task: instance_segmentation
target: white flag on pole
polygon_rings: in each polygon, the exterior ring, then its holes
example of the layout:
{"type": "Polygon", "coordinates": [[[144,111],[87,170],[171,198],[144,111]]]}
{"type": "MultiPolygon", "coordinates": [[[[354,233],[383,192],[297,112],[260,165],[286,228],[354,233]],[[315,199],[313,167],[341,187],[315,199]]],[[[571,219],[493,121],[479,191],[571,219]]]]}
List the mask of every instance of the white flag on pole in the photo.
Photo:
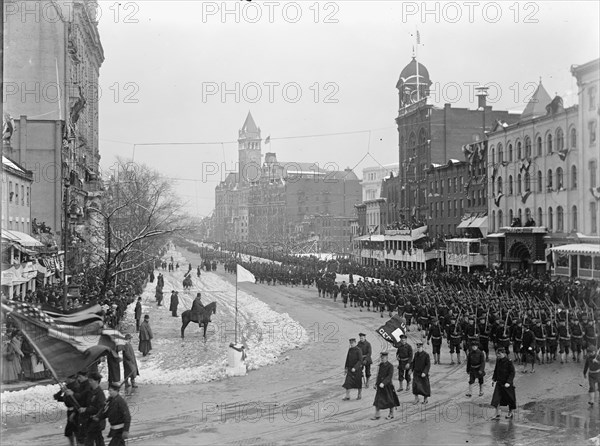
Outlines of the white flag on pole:
{"type": "Polygon", "coordinates": [[[240,265],[238,263],[237,268],[237,282],[248,282],[255,283],[256,281],[255,276],[249,271],[240,265]]]}

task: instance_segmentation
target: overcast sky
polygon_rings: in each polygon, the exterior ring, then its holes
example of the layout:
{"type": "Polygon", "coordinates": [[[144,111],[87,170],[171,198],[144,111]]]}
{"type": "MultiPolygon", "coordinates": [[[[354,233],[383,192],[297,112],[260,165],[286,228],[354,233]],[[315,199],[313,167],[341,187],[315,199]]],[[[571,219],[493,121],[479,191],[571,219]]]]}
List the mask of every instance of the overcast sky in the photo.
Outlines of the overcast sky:
{"type": "Polygon", "coordinates": [[[247,114],[250,110],[265,139],[270,134],[272,143],[263,147],[263,153],[274,151],[280,161],[315,162],[322,166],[352,167],[360,178],[364,167],[397,162],[398,137],[394,122],[398,109],[397,81],[402,68],[410,62],[415,44],[415,30],[419,30],[418,60],[430,70],[434,105],[475,108],[474,84],[489,84],[490,103],[494,108],[521,112],[540,78],[550,95],[561,94],[567,106],[576,103],[577,87],[569,67],[596,59],[599,53],[599,2],[402,2],[398,1],[278,2],[217,2],[148,0],[132,2],[100,2],[100,31],[106,59],[99,74],[102,93],[100,108],[100,149],[103,169],[109,168],[117,155],[132,157],[134,143],[166,143],[160,146],[136,146],[135,161],[145,163],[177,181],[177,189],[193,214],[204,216],[214,209],[214,187],[237,162],[237,136],[247,114]],[[167,145],[171,143],[224,143],[209,145],[167,145]],[[223,97],[223,88],[231,92],[223,97]]]}

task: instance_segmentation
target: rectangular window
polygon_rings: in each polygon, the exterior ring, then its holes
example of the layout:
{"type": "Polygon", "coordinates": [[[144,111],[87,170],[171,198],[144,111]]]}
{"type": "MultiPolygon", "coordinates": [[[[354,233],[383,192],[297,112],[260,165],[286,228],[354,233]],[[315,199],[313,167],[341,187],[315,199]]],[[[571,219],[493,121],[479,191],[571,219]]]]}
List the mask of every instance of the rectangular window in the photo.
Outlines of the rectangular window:
{"type": "Polygon", "coordinates": [[[25,198],[24,189],[24,185],[21,185],[21,205],[25,205],[25,198]]]}
{"type": "Polygon", "coordinates": [[[447,216],[450,217],[451,215],[451,200],[448,200],[448,212],[447,216]]]}
{"type": "Polygon", "coordinates": [[[27,198],[26,205],[29,206],[30,206],[30,188],[28,185],[27,190],[27,198]]]}
{"type": "Polygon", "coordinates": [[[454,217],[457,217],[457,200],[454,200],[454,217]]]}
{"type": "Polygon", "coordinates": [[[591,227],[590,229],[592,234],[597,234],[597,207],[596,202],[591,202],[590,205],[590,209],[591,227]]]}
{"type": "Polygon", "coordinates": [[[588,123],[589,137],[589,145],[591,146],[595,144],[596,138],[596,121],[594,120],[595,121],[591,121],[588,123]]]}

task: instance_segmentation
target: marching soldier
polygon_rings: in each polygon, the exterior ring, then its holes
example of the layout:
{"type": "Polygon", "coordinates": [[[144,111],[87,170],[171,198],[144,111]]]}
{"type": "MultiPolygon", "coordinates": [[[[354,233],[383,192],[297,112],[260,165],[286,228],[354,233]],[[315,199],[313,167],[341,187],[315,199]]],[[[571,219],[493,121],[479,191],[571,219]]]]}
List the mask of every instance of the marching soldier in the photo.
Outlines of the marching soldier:
{"type": "Polygon", "coordinates": [[[434,317],[428,331],[427,338],[427,345],[429,345],[430,339],[432,344],[432,352],[434,359],[434,365],[441,364],[440,357],[441,348],[443,336],[443,332],[438,322],[437,318],[434,317]]]}
{"type": "Polygon", "coordinates": [[[583,330],[578,320],[576,318],[570,327],[571,339],[571,343],[572,357],[573,361],[580,362],[581,358],[581,354],[583,345],[583,330]]]}
{"type": "Polygon", "coordinates": [[[568,362],[569,349],[570,343],[570,337],[567,325],[566,324],[566,320],[561,318],[559,322],[559,325],[557,330],[558,332],[559,347],[560,361],[561,364],[568,362]]]}
{"type": "Polygon", "coordinates": [[[110,426],[110,431],[107,437],[111,439],[109,446],[125,446],[125,441],[128,437],[131,420],[130,412],[127,403],[120,394],[120,383],[111,383],[109,386],[109,397],[101,413],[97,416],[92,418],[99,420],[108,419],[110,426]]]}
{"type": "Polygon", "coordinates": [[[467,372],[469,375],[469,389],[466,395],[468,397],[472,397],[472,386],[477,378],[479,385],[479,396],[483,396],[483,386],[485,371],[485,355],[478,347],[478,341],[474,341],[471,345],[471,350],[467,356],[467,372]]]}
{"type": "Polygon", "coordinates": [[[526,367],[528,362],[532,363],[531,364],[531,373],[535,373],[535,368],[536,346],[535,344],[536,340],[535,336],[531,329],[529,325],[527,325],[523,333],[522,344],[523,364],[523,368],[522,373],[527,373],[526,367]]]}
{"type": "Polygon", "coordinates": [[[547,363],[552,362],[556,360],[556,355],[558,344],[558,338],[557,327],[552,319],[546,319],[546,357],[547,363]]]}
{"type": "Polygon", "coordinates": [[[588,319],[587,323],[584,327],[585,341],[586,346],[588,347],[590,346],[597,347],[597,337],[595,325],[593,320],[592,319],[588,319]]]}
{"type": "Polygon", "coordinates": [[[488,324],[486,315],[481,315],[479,318],[478,332],[479,334],[479,342],[481,350],[485,353],[486,363],[489,359],[489,346],[490,334],[491,330],[488,324]]]}
{"type": "Polygon", "coordinates": [[[541,323],[541,319],[534,319],[534,325],[532,328],[535,337],[536,345],[536,359],[538,363],[544,364],[544,358],[546,351],[546,335],[545,330],[541,323]],[[541,351],[541,361],[539,356],[538,356],[541,351]]]}
{"type": "Polygon", "coordinates": [[[523,324],[521,319],[517,319],[512,327],[511,334],[511,340],[513,344],[513,352],[515,360],[519,363],[521,362],[521,347],[523,340],[523,332],[524,334],[523,324]]]}
{"type": "Polygon", "coordinates": [[[588,354],[585,363],[583,373],[584,379],[589,372],[588,378],[589,384],[589,400],[588,404],[593,407],[594,403],[596,390],[600,391],[600,358],[596,351],[596,347],[592,345],[588,347],[588,354]]]}
{"type": "Polygon", "coordinates": [[[357,346],[362,352],[363,361],[364,375],[366,379],[365,387],[368,388],[371,374],[370,368],[372,363],[372,348],[370,343],[366,339],[366,333],[359,333],[359,341],[357,346]]]}
{"type": "Polygon", "coordinates": [[[462,339],[462,333],[461,329],[459,325],[456,321],[456,318],[452,316],[448,325],[446,335],[447,333],[448,344],[450,349],[451,361],[451,365],[455,365],[454,358],[454,354],[456,351],[457,360],[458,364],[461,364],[460,357],[460,346],[462,339]]]}
{"type": "Polygon", "coordinates": [[[400,342],[397,346],[396,356],[399,362],[398,367],[398,373],[399,385],[398,392],[403,391],[403,381],[406,380],[407,384],[406,390],[408,391],[410,388],[411,379],[410,372],[410,365],[413,358],[413,351],[411,346],[407,342],[407,336],[403,334],[400,337],[400,342]]]}

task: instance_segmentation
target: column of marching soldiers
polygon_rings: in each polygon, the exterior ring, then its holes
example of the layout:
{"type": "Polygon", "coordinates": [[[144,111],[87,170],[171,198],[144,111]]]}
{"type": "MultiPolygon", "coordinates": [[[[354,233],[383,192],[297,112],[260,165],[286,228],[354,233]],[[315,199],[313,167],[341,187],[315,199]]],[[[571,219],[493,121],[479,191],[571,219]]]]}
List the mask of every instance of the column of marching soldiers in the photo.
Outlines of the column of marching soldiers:
{"type": "Polygon", "coordinates": [[[531,372],[535,371],[535,364],[558,362],[579,362],[586,357],[587,347],[598,347],[600,327],[600,289],[595,282],[572,282],[561,286],[554,280],[555,287],[567,286],[549,293],[548,280],[520,273],[521,282],[507,286],[488,272],[466,275],[462,279],[454,273],[450,274],[429,272],[415,280],[415,272],[409,272],[394,283],[378,273],[380,279],[359,279],[355,282],[350,273],[348,283],[336,281],[336,273],[323,268],[317,271],[307,261],[306,265],[245,262],[233,257],[225,263],[225,270],[235,274],[235,265],[240,264],[253,273],[259,283],[309,287],[315,284],[320,298],[327,298],[360,311],[378,312],[382,318],[387,313],[390,317],[396,312],[406,320],[407,331],[419,330],[424,340],[433,345],[434,364],[441,364],[440,346],[445,338],[450,351],[450,364],[461,364],[461,350],[466,355],[471,344],[476,342],[489,360],[490,345],[494,349],[502,348],[525,368],[524,358],[532,357],[531,372]],[[528,280],[539,284],[538,289],[528,289],[524,285],[528,280]]]}

